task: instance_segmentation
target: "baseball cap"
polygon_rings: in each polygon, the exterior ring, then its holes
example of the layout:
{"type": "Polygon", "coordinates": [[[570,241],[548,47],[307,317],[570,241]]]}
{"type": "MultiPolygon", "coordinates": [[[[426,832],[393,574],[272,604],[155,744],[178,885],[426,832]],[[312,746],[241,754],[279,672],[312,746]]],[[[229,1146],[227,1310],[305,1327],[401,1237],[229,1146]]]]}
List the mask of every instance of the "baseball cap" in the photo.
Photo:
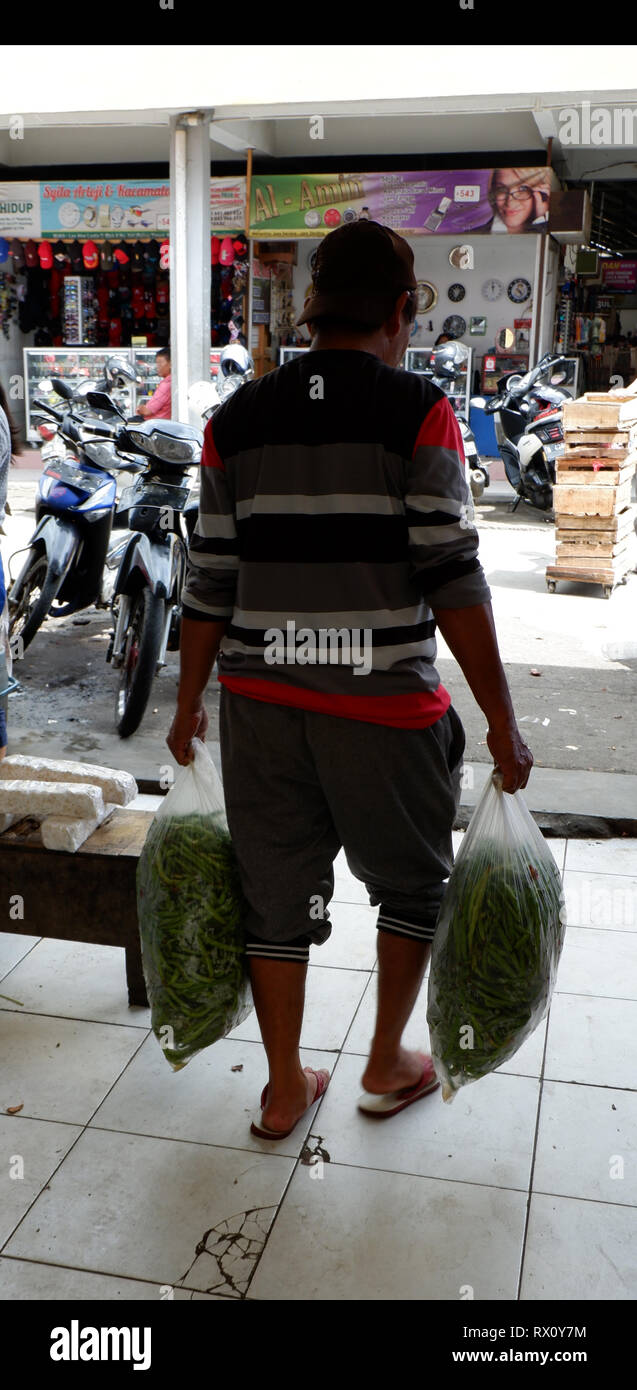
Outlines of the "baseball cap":
{"type": "Polygon", "coordinates": [[[214,235],[211,238],[211,265],[217,265],[219,261],[221,242],[218,236],[214,235]]]}
{"type": "Polygon", "coordinates": [[[17,238],[13,238],[10,245],[10,252],[14,269],[21,269],[25,266],[25,261],[23,249],[21,241],[17,238]]]}
{"type": "Polygon", "coordinates": [[[114,249],[113,254],[114,261],[121,265],[125,265],[129,263],[130,259],[129,251],[130,249],[125,242],[121,241],[114,249]]]}
{"type": "Polygon", "coordinates": [[[84,266],[83,258],[82,245],[77,237],[71,244],[70,249],[70,256],[72,269],[74,273],[81,273],[84,266]]]}
{"type": "Polygon", "coordinates": [[[30,239],[25,243],[24,250],[24,255],[25,263],[28,268],[32,268],[38,266],[38,250],[36,242],[32,239],[30,239]]]}
{"type": "Polygon", "coordinates": [[[51,243],[45,240],[40,243],[38,249],[39,258],[41,267],[48,270],[53,268],[53,253],[51,243]]]}
{"type": "Polygon", "coordinates": [[[0,263],[5,263],[8,259],[10,250],[9,243],[4,237],[0,237],[0,263]]]}
{"type": "Polygon", "coordinates": [[[98,248],[92,240],[89,240],[84,243],[82,255],[84,267],[88,270],[93,270],[98,268],[100,257],[98,248]]]}
{"type": "Polygon", "coordinates": [[[109,242],[104,242],[100,248],[100,266],[103,271],[113,270],[113,253],[112,248],[109,242]]]}
{"type": "Polygon", "coordinates": [[[226,235],[221,242],[219,257],[220,264],[224,266],[229,266],[234,263],[235,253],[231,237],[226,235]]]}
{"type": "Polygon", "coordinates": [[[407,241],[392,229],[372,220],[364,220],[343,224],[323,239],[318,248],[312,276],[312,296],[296,322],[300,325],[328,315],[373,325],[378,322],[378,315],[386,312],[388,300],[407,289],[417,289],[413,253],[407,241]]]}

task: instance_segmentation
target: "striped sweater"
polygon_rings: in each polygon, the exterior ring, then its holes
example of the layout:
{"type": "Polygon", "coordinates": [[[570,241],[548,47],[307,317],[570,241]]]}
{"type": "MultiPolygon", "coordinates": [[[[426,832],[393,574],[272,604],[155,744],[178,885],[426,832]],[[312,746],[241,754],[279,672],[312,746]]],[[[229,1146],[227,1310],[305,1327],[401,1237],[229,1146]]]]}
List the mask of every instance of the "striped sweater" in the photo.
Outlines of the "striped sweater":
{"type": "Polygon", "coordinates": [[[230,689],[257,699],[406,728],[425,727],[441,716],[451,701],[436,672],[435,608],[464,608],[489,601],[490,592],[477,555],[479,538],[471,520],[459,428],[445,394],[418,375],[389,367],[371,353],[337,349],[311,352],[244,386],[220,408],[205,428],[198,521],[191,541],[182,604],[185,617],[229,622],[218,653],[218,679],[230,689]]]}

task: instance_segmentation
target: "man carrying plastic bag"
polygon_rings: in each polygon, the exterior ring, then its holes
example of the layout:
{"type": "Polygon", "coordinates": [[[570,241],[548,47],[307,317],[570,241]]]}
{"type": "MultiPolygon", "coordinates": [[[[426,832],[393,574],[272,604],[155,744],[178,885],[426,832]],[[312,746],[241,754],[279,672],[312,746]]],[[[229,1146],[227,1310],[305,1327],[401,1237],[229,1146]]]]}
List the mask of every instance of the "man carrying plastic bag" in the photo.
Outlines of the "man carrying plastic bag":
{"type": "Polygon", "coordinates": [[[451,833],[459,796],[464,732],[435,668],[437,624],[488,720],[487,743],[510,793],[526,785],[533,759],[517,728],[495,633],[488,586],[477,556],[478,534],[471,520],[460,432],[446,396],[421,377],[398,369],[413,329],[418,293],[411,248],[395,231],[368,220],[347,224],[323,238],[316,256],[312,294],[301,317],[313,335],[311,352],[242,387],[206,425],[201,470],[201,498],[184,593],[178,704],[167,743],[178,763],[188,762],[192,737],[204,737],[208,721],[202,697],[219,655],[221,760],[228,822],[248,904],[246,943],[254,1000],[270,1070],[254,1132],[271,1139],[286,1136],[325,1089],[329,1074],[302,1068],[299,1052],[309,947],[326,941],[332,929],[327,909],[334,890],[333,861],[341,848],[378,909],[378,1014],[359,1107],[373,1114],[394,1114],[438,1086],[431,1057],[402,1048],[402,1034],[418,997],[452,860],[451,833]],[[327,656],[325,632],[345,633],[338,662],[327,656]]]}

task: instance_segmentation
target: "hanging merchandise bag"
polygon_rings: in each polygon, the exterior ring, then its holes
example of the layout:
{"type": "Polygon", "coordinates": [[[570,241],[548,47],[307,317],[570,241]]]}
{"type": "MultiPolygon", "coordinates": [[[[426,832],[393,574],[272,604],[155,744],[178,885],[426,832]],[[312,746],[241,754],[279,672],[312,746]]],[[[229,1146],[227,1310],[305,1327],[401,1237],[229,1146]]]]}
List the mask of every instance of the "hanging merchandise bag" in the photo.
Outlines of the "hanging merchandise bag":
{"type": "Polygon", "coordinates": [[[240,1025],[253,1008],[245,953],[243,924],[247,908],[225,816],[222,784],[204,742],[193,739],[194,761],[182,767],[150,826],[137,869],[137,901],[144,975],[151,1009],[151,1026],[172,1069],[177,1071],[202,1050],[240,1025]]]}
{"type": "Polygon", "coordinates": [[[520,792],[503,793],[501,773],[495,771],[488,779],[454,863],[440,911],[432,951],[428,991],[428,1021],[435,1070],[442,1083],[443,1100],[452,1100],[458,1088],[489,1074],[513,1056],[547,1014],[566,930],[566,912],[558,867],[520,792]]]}

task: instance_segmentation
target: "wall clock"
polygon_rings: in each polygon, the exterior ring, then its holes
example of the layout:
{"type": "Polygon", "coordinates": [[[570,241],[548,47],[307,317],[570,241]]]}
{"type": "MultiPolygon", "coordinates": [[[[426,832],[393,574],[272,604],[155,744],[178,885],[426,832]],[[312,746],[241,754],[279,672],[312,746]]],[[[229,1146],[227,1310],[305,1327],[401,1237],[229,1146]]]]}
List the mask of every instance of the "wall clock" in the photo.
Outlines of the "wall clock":
{"type": "Polygon", "coordinates": [[[438,298],[438,292],[436,288],[432,283],[425,280],[421,280],[417,282],[417,309],[423,313],[435,306],[438,298]]]}
{"type": "Polygon", "coordinates": [[[532,288],[530,283],[526,278],[520,277],[512,280],[507,287],[507,293],[510,300],[514,303],[519,304],[523,303],[530,297],[532,288]]]}
{"type": "Polygon", "coordinates": [[[458,270],[474,269],[474,260],[473,247],[469,245],[465,244],[454,247],[450,252],[448,257],[450,265],[458,270]]]}
{"type": "Polygon", "coordinates": [[[504,291],[504,284],[499,280],[495,278],[490,278],[485,281],[482,286],[482,294],[485,299],[492,301],[496,300],[501,296],[504,291]]]}
{"type": "Polygon", "coordinates": [[[453,302],[460,302],[465,297],[466,291],[464,286],[460,283],[456,282],[449,287],[447,293],[449,299],[453,302]]]}
{"type": "Polygon", "coordinates": [[[454,339],[459,338],[465,334],[467,326],[465,319],[459,315],[451,315],[443,323],[443,332],[454,339]]]}

